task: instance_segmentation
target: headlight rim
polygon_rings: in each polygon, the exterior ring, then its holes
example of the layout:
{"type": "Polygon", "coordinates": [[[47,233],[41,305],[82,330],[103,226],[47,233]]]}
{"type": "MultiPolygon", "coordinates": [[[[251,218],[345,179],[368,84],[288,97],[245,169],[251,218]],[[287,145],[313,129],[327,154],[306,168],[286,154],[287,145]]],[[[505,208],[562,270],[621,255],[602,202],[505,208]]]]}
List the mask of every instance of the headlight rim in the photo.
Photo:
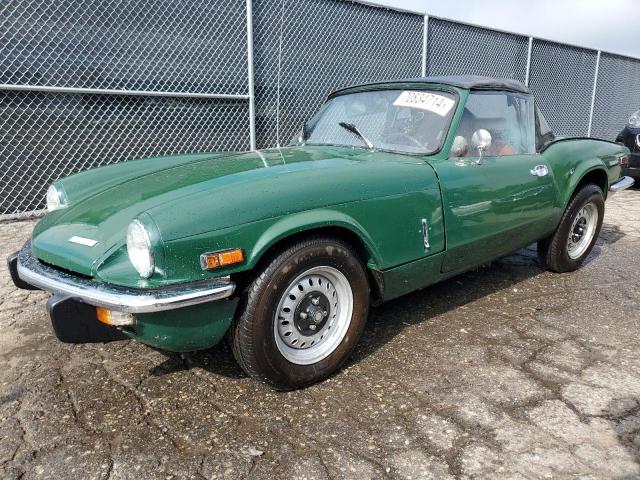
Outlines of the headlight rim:
{"type": "Polygon", "coordinates": [[[628,125],[633,128],[640,128],[640,110],[634,112],[629,116],[628,121],[628,125]]]}
{"type": "Polygon", "coordinates": [[[65,191],[60,185],[54,182],[48,186],[45,196],[45,200],[46,208],[48,213],[54,212],[62,209],[67,208],[68,204],[65,191]],[[53,193],[55,193],[55,199],[58,203],[52,204],[51,199],[52,201],[53,193]]]}
{"type": "Polygon", "coordinates": [[[138,274],[143,279],[149,279],[154,273],[156,269],[156,263],[151,232],[147,226],[139,218],[135,218],[127,225],[126,240],[125,240],[128,259],[138,274]],[[132,228],[138,229],[142,234],[142,238],[144,242],[149,261],[146,268],[142,268],[138,262],[131,258],[136,256],[132,252],[133,248],[130,244],[130,237],[132,228]]]}

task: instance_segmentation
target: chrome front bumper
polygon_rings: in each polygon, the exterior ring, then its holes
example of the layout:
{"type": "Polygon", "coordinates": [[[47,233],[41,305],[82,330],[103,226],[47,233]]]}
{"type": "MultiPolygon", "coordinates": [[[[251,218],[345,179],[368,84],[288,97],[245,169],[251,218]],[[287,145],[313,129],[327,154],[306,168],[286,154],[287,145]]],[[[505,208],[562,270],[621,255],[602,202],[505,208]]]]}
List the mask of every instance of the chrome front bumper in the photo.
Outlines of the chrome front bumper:
{"type": "Polygon", "coordinates": [[[614,182],[609,186],[609,190],[613,193],[629,188],[634,185],[634,179],[628,176],[624,176],[614,182]]]}
{"type": "Polygon", "coordinates": [[[77,276],[48,266],[40,262],[33,256],[30,243],[28,241],[19,252],[17,258],[17,276],[25,283],[55,294],[63,294],[87,304],[128,313],[146,313],[170,310],[226,298],[233,294],[235,287],[233,282],[223,279],[206,282],[200,282],[153,289],[142,289],[128,288],[77,276]]]}

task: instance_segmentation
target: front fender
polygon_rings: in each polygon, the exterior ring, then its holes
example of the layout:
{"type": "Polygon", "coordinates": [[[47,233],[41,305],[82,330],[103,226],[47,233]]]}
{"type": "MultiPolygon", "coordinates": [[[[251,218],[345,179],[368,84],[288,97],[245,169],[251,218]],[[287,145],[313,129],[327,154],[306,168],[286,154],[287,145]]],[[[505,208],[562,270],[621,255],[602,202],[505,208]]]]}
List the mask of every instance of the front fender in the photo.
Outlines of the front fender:
{"type": "Polygon", "coordinates": [[[336,227],[345,229],[356,235],[363,242],[368,254],[368,264],[371,268],[375,268],[380,264],[382,257],[378,248],[364,226],[352,217],[340,211],[325,208],[295,214],[280,219],[265,230],[255,243],[248,255],[248,263],[252,268],[262,256],[266,252],[281,240],[301,232],[314,230],[325,227],[336,227]]]}
{"type": "Polygon", "coordinates": [[[381,252],[363,225],[348,214],[331,208],[322,208],[236,226],[195,236],[187,237],[164,243],[158,265],[162,270],[162,277],[141,281],[128,260],[125,244],[114,251],[101,264],[95,275],[105,281],[123,285],[136,280],[139,286],[151,287],[168,284],[210,279],[254,268],[264,253],[279,241],[301,232],[327,227],[337,227],[347,230],[359,238],[366,248],[368,265],[372,268],[377,268],[382,258],[381,252]],[[204,271],[200,265],[200,253],[234,247],[242,248],[245,253],[245,263],[220,270],[204,271]]]}
{"type": "Polygon", "coordinates": [[[439,189],[428,189],[423,191],[377,198],[303,211],[234,226],[166,242],[164,256],[168,283],[209,279],[253,269],[265,252],[282,240],[296,234],[325,227],[345,229],[357,236],[366,249],[368,256],[367,262],[369,267],[382,270],[413,261],[444,250],[444,226],[439,189]],[[199,255],[205,252],[220,250],[228,248],[242,248],[245,253],[245,263],[218,270],[201,270],[199,255]],[[421,230],[422,219],[426,220],[429,226],[430,246],[426,251],[421,230]]]}

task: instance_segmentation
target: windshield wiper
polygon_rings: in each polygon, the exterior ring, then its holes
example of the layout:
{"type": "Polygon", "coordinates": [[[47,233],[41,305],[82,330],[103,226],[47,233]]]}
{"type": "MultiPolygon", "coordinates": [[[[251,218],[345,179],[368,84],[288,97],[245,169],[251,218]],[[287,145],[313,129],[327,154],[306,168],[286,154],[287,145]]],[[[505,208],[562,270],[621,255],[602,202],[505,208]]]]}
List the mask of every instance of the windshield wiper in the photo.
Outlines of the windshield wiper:
{"type": "Polygon", "coordinates": [[[339,125],[343,128],[353,133],[361,139],[366,145],[368,149],[373,150],[374,146],[369,139],[362,134],[362,133],[354,124],[345,122],[339,122],[339,125]]]}

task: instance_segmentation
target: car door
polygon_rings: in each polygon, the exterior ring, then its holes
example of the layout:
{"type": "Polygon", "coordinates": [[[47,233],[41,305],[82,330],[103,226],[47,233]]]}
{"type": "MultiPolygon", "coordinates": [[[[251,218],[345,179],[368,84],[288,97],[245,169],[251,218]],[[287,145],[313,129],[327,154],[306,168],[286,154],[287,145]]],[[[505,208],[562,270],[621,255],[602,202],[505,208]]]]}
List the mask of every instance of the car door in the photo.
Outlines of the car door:
{"type": "Polygon", "coordinates": [[[510,92],[473,92],[469,95],[455,138],[451,157],[434,165],[439,177],[442,192],[446,233],[446,252],[442,267],[443,272],[462,270],[511,252],[541,238],[548,231],[553,213],[554,195],[552,172],[544,158],[535,151],[534,117],[533,100],[530,95],[510,92]],[[491,136],[491,144],[485,148],[474,149],[473,136],[482,136],[480,130],[487,130],[491,136]]]}

